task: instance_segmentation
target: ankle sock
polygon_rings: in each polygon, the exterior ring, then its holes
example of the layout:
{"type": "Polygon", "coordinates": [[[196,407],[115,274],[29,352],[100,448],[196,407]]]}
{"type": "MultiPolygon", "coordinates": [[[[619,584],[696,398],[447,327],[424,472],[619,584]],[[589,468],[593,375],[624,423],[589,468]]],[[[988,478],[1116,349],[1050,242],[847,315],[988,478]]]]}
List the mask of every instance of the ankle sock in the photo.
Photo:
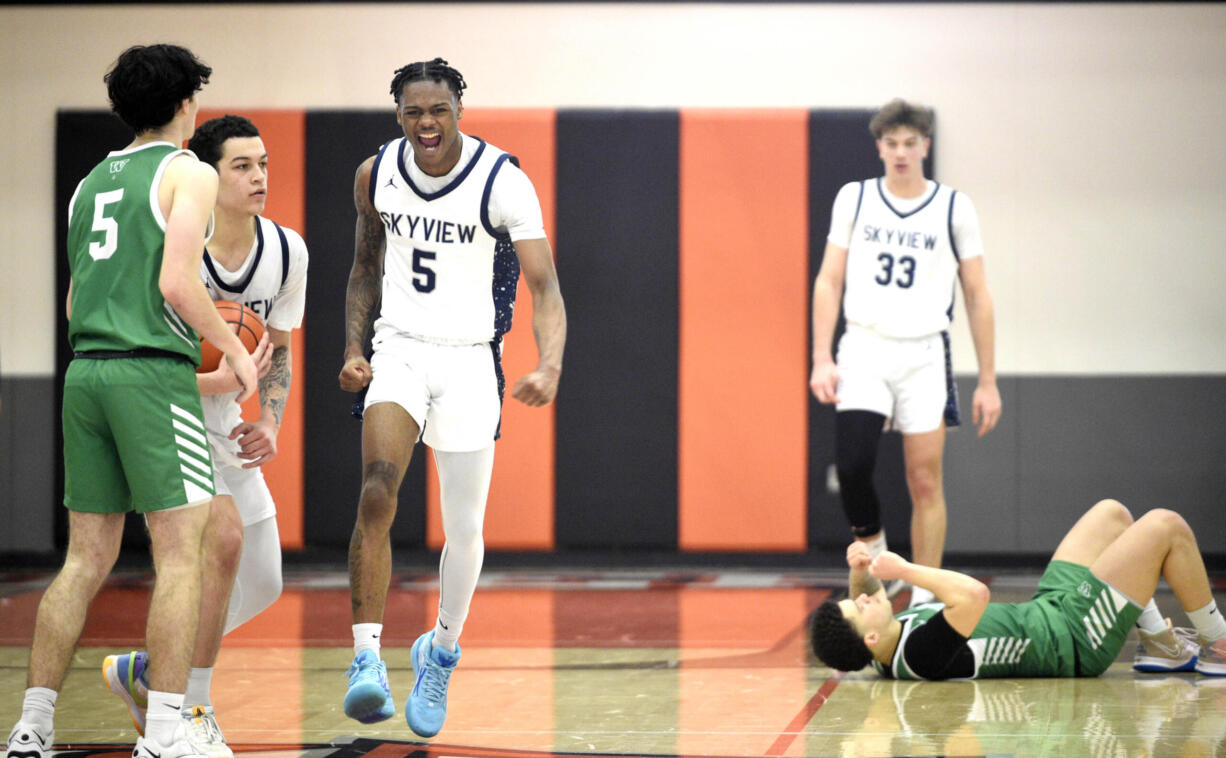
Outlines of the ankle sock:
{"type": "Polygon", "coordinates": [[[1151,598],[1135,625],[1148,634],[1153,635],[1161,633],[1168,628],[1166,621],[1157,607],[1155,601],[1151,598]]]}
{"type": "Polygon", "coordinates": [[[53,729],[53,720],[56,701],[58,693],[48,688],[36,687],[25,689],[22,712],[20,720],[40,729],[49,732],[53,729]]]}
{"type": "Polygon", "coordinates": [[[1226,621],[1217,607],[1216,602],[1211,600],[1209,604],[1201,608],[1187,612],[1188,616],[1202,639],[1214,640],[1226,637],[1226,621]]]}
{"type": "Polygon", "coordinates": [[[149,690],[148,695],[148,706],[146,716],[145,736],[161,746],[166,747],[172,744],[175,738],[175,731],[182,722],[183,695],[179,693],[173,693],[149,690]]]}
{"type": "Polygon", "coordinates": [[[373,651],[376,657],[380,656],[381,647],[380,642],[382,627],[382,623],[360,623],[352,625],[354,644],[354,653],[355,657],[365,650],[373,651]]]}

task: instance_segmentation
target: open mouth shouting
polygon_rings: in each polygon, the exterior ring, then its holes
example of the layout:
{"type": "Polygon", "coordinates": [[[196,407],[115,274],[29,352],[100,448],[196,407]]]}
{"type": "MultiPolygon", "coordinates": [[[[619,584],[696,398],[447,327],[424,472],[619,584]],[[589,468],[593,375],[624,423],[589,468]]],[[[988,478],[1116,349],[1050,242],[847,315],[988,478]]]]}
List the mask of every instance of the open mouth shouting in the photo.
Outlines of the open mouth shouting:
{"type": "Polygon", "coordinates": [[[428,153],[436,151],[440,147],[442,140],[442,134],[433,132],[431,133],[422,133],[418,134],[417,139],[418,144],[422,147],[424,151],[428,153]]]}

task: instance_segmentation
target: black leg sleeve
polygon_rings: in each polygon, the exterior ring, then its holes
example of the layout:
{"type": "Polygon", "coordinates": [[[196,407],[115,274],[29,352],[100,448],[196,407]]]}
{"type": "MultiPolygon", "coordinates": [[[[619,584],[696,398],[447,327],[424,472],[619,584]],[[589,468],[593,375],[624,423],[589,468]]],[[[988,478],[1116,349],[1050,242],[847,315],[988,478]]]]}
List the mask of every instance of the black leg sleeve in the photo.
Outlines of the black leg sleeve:
{"type": "Polygon", "coordinates": [[[880,504],[873,482],[879,440],[886,420],[883,415],[871,411],[853,410],[836,413],[836,465],[843,508],[855,536],[864,537],[875,534],[881,530],[880,504]]]}

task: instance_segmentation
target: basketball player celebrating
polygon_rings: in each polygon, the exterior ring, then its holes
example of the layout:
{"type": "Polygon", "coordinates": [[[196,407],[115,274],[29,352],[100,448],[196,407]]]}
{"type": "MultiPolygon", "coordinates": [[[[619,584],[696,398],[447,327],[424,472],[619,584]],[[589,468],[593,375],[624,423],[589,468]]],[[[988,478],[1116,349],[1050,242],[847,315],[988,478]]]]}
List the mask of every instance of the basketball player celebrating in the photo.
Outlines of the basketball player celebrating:
{"type": "MultiPolygon", "coordinates": [[[[879,439],[886,421],[902,433],[907,484],[913,504],[911,524],[912,554],[918,564],[940,567],[946,531],[946,508],[942,480],[942,461],[946,426],[959,424],[956,390],[952,378],[947,330],[952,316],[955,281],[961,281],[979,366],[979,381],[973,397],[973,416],[981,437],[995,427],[1002,411],[994,367],[994,315],[984,273],[982,242],[974,206],[966,195],[924,178],[922,165],[931,145],[932,114],[927,109],[896,99],[881,109],[869,123],[885,170],[885,177],[849,183],[836,195],[828,240],[813,296],[813,368],[809,386],[819,402],[836,404],[836,465],[843,506],[855,538],[865,542],[873,556],[887,549],[873,478],[879,439]],[[847,323],[835,363],[830,350],[841,303],[847,323]]],[[[913,592],[913,604],[929,599],[923,589],[913,592]]]]}
{"type": "Polygon", "coordinates": [[[417,680],[404,708],[408,725],[423,738],[436,735],[444,723],[449,678],[462,654],[458,642],[483,561],[482,527],[505,386],[500,363],[502,335],[509,330],[520,266],[533,299],[533,329],[538,350],[538,367],[518,380],[511,395],[530,406],[543,406],[555,399],[566,332],[565,311],[537,197],[530,181],[506,152],[458,131],[465,80],[441,58],[398,68],[390,85],[404,137],[390,141],[358,168],[354,192],[358,212],[354,262],[348,282],[344,363],[338,379],[343,390],[365,389],[363,437],[363,482],[349,556],[355,654],[343,710],[364,724],[388,719],[395,708],[378,646],[391,569],[389,530],[397,509],[397,493],[418,438],[433,448],[438,471],[445,542],[440,561],[440,598],[436,625],[417,639],[410,654],[417,680]],[[364,358],[364,340],[374,320],[373,358],[364,358]]]}
{"type": "Polygon", "coordinates": [[[178,146],[192,134],[198,107],[195,94],[207,82],[212,70],[182,46],[156,45],[126,49],[105,77],[113,110],[136,134],[125,149],[111,153],[79,183],[70,203],[67,248],[71,273],[68,301],[69,339],[75,355],[66,373],[63,399],[65,504],[69,511],[69,542],[66,563],[42,597],[35,625],[22,715],[7,741],[7,758],[41,758],[52,749],[54,706],[91,604],[119,553],[126,511],[144,513],[156,571],[146,630],[152,667],[148,683],[149,718],[132,758],[180,758],[201,755],[189,738],[181,710],[200,606],[202,534],[215,489],[194,368],[201,361],[198,333],[220,349],[238,382],[240,402],[256,390],[257,368],[244,346],[217,313],[199,277],[201,256],[217,192],[217,173],[178,146]]]}
{"type": "Polygon", "coordinates": [[[1126,507],[1111,499],[1094,505],[1064,537],[1043,574],[1033,599],[1024,603],[991,603],[988,586],[965,574],[910,563],[888,550],[872,558],[866,545],[856,540],[848,549],[850,598],[825,601],[810,618],[810,639],[816,656],[840,671],[856,671],[871,663],[881,675],[899,679],[941,679],[1099,676],[1113,663],[1135,622],[1143,629],[1137,660],[1147,659],[1152,665],[1134,667],[1146,671],[1195,670],[1205,675],[1226,676],[1226,624],[1215,602],[1195,536],[1186,521],[1174,511],[1156,508],[1135,521],[1126,507]],[[1160,578],[1166,580],[1195,627],[1195,642],[1190,645],[1164,622],[1151,598],[1160,578]],[[937,601],[893,614],[880,580],[900,579],[933,592],[937,601]],[[1156,648],[1145,650],[1161,637],[1171,654],[1158,658],[1156,648]],[[1162,630],[1149,635],[1144,630],[1151,626],[1162,630]]]}
{"type": "MultiPolygon", "coordinates": [[[[223,636],[260,613],[275,601],[281,592],[281,553],[273,499],[259,467],[275,458],[277,437],[290,389],[292,330],[301,325],[305,302],[308,254],[301,236],[262,216],[268,189],[267,152],[255,124],[242,116],[229,115],[202,123],[187,145],[201,160],[215,167],[220,178],[215,215],[216,227],[202,260],[201,273],[211,297],[243,303],[264,317],[267,337],[256,351],[257,362],[271,362],[259,380],[260,418],[245,423],[233,398],[237,381],[224,363],[216,371],[199,375],[206,427],[215,466],[216,490],[204,536],[205,565],[200,623],[184,702],[192,740],[211,758],[232,758],[211,704],[211,678],[223,636]]],[[[125,701],[139,731],[145,722],[143,676],[147,673],[144,652],[107,657],[103,669],[110,688],[125,701]]]]}

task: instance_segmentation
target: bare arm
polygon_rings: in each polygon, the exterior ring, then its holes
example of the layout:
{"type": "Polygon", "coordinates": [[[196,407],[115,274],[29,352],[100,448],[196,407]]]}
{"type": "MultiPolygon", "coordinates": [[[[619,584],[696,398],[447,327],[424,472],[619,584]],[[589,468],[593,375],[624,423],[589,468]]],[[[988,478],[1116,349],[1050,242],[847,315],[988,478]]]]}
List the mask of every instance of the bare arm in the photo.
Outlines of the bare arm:
{"type": "Polygon", "coordinates": [[[833,336],[842,300],[848,252],[846,248],[827,242],[821,267],[814,285],[812,312],[813,352],[813,366],[810,382],[810,389],[821,403],[836,403],[838,399],[836,395],[838,375],[833,356],[833,336]]]}
{"type": "Polygon", "coordinates": [[[848,547],[846,556],[849,567],[849,596],[854,599],[863,594],[872,595],[885,592],[881,581],[869,573],[872,557],[865,543],[857,540],[852,542],[848,547]]]}
{"type": "Polygon", "coordinates": [[[248,461],[242,468],[252,468],[266,464],[275,458],[278,452],[277,439],[290,388],[291,376],[291,352],[292,332],[268,328],[265,339],[268,343],[260,345],[267,353],[268,367],[259,380],[261,415],[255,422],[241,422],[230,432],[229,439],[238,439],[241,450],[238,456],[248,461]]]}
{"type": "Polygon", "coordinates": [[[292,332],[270,328],[267,329],[271,345],[271,361],[269,369],[259,380],[259,390],[262,418],[268,421],[274,428],[279,430],[290,390],[292,375],[292,332]]]}
{"type": "Polygon", "coordinates": [[[172,160],[166,169],[158,195],[167,221],[162,262],[159,277],[159,288],[164,298],[179,315],[203,337],[221,350],[243,387],[237,399],[240,403],[256,390],[256,368],[244,345],[219,315],[200,278],[200,269],[208,220],[211,216],[216,198],[218,180],[216,172],[210,166],[182,156],[172,160]]]}
{"type": "Polygon", "coordinates": [[[973,422],[978,425],[978,435],[982,436],[993,429],[999,420],[1002,410],[995,369],[994,306],[986,281],[983,258],[978,256],[961,262],[959,270],[969,323],[978,363],[978,383],[973,400],[973,422]]]}
{"type": "Polygon", "coordinates": [[[384,226],[369,197],[369,183],[374,161],[373,156],[361,164],[355,176],[354,199],[357,215],[355,230],[354,259],[347,284],[346,301],[345,342],[342,368],[339,378],[341,389],[356,392],[366,386],[371,378],[370,366],[365,356],[365,342],[372,324],[379,310],[386,243],[384,226]]]}
{"type": "Polygon", "coordinates": [[[969,637],[985,611],[990,600],[990,591],[985,584],[965,574],[951,570],[934,568],[912,563],[887,550],[873,560],[869,571],[880,580],[901,579],[911,584],[930,590],[945,606],[944,615],[951,627],[961,635],[969,637]]]}
{"type": "Polygon", "coordinates": [[[556,395],[560,375],[567,328],[566,313],[548,239],[520,240],[514,244],[524,278],[532,297],[533,309],[533,330],[538,352],[538,363],[536,369],[518,380],[512,392],[513,397],[530,406],[542,406],[552,402],[556,395]]]}

